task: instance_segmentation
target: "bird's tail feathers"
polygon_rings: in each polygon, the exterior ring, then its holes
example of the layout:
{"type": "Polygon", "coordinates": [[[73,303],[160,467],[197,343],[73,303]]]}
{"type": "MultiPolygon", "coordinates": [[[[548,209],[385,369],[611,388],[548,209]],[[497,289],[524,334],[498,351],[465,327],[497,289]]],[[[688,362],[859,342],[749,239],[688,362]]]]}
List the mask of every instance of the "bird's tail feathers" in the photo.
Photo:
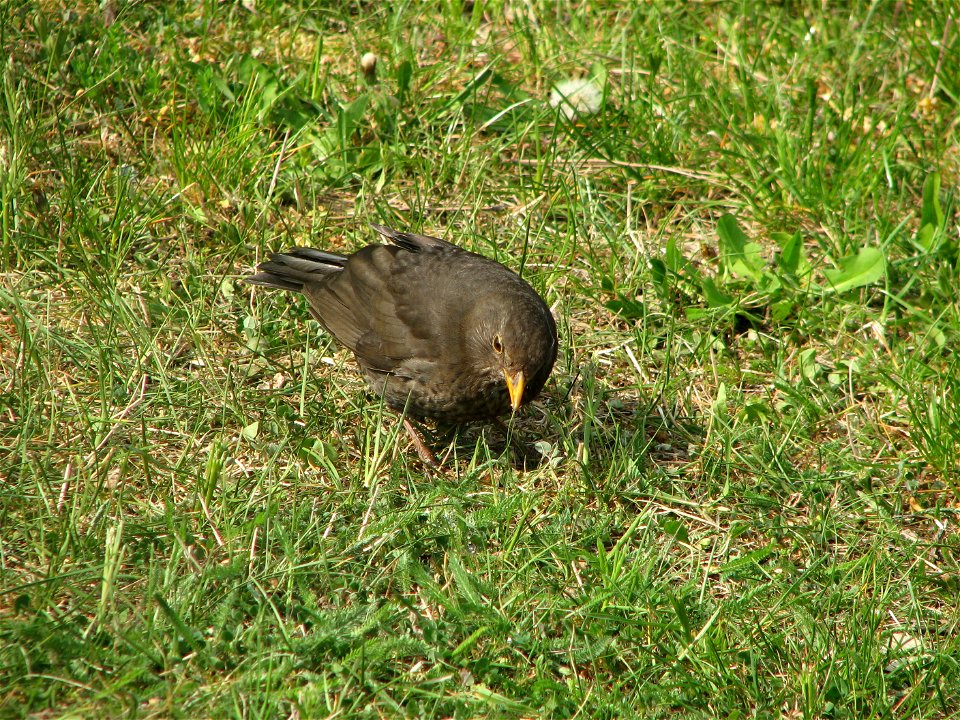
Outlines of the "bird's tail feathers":
{"type": "Polygon", "coordinates": [[[258,273],[245,279],[250,284],[293,291],[302,292],[306,284],[318,282],[329,276],[340,272],[346,261],[346,257],[309,248],[295,248],[285,253],[272,253],[269,260],[257,265],[258,273]]]}

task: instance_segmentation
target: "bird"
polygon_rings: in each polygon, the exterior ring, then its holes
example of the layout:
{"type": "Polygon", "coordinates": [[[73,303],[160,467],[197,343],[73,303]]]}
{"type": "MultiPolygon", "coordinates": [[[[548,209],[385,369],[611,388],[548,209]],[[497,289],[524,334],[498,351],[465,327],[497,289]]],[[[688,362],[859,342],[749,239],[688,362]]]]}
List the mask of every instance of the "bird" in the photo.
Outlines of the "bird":
{"type": "Polygon", "coordinates": [[[372,229],[389,242],[372,243],[347,256],[301,246],[269,256],[246,281],[250,284],[296,292],[305,296],[312,317],[343,346],[352,352],[369,389],[395,411],[400,412],[420,457],[431,466],[437,462],[408,418],[454,424],[493,419],[515,412],[538,396],[551,373],[558,353],[558,328],[549,307],[533,287],[505,265],[441,239],[373,224],[372,229]]]}

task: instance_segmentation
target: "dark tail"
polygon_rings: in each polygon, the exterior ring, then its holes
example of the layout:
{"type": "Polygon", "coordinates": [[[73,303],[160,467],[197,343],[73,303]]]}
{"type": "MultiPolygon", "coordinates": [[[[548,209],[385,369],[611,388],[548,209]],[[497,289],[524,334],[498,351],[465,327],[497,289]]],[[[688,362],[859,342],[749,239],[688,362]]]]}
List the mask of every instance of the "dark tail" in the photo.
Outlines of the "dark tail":
{"type": "Polygon", "coordinates": [[[308,248],[295,248],[285,253],[270,253],[270,260],[257,265],[258,273],[244,279],[250,284],[301,292],[306,284],[318,282],[329,276],[340,272],[347,261],[347,257],[308,248]]]}

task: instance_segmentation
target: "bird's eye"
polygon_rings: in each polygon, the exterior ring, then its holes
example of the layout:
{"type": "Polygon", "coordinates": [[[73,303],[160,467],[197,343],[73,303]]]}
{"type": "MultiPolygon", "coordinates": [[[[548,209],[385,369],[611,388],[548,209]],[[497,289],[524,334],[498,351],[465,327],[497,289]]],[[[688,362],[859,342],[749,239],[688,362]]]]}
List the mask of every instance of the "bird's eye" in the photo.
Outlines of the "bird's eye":
{"type": "Polygon", "coordinates": [[[492,344],[493,350],[498,354],[502,354],[503,350],[502,338],[498,335],[493,336],[492,344]]]}

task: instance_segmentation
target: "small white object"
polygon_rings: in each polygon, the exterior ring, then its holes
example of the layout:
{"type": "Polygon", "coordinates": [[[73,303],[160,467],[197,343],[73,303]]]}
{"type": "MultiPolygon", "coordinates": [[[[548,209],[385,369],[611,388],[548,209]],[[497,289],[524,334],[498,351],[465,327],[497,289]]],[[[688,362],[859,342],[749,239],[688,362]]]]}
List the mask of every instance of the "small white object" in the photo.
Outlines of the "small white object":
{"type": "Polygon", "coordinates": [[[372,77],[375,75],[378,58],[373,52],[367,52],[360,58],[360,67],[365,76],[372,77]]]}
{"type": "Polygon", "coordinates": [[[557,83],[551,91],[550,102],[551,107],[560,108],[564,116],[569,120],[573,120],[579,116],[592,115],[599,111],[602,101],[602,89],[591,78],[583,78],[579,79],[570,79],[557,83]]]}

